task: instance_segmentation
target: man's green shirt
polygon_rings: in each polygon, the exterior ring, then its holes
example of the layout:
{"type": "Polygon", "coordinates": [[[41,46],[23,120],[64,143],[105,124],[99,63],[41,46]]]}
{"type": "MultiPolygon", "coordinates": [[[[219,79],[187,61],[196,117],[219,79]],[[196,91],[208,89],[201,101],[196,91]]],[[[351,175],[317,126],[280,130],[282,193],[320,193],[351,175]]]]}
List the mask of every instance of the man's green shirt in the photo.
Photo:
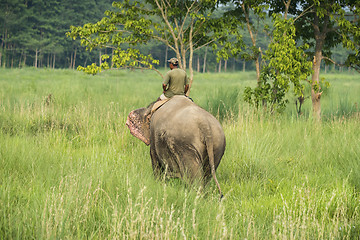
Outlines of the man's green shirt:
{"type": "Polygon", "coordinates": [[[189,84],[189,80],[185,71],[181,69],[177,68],[176,68],[167,72],[164,78],[163,84],[168,85],[168,89],[164,94],[167,98],[171,98],[175,95],[184,95],[185,85],[189,84]]]}

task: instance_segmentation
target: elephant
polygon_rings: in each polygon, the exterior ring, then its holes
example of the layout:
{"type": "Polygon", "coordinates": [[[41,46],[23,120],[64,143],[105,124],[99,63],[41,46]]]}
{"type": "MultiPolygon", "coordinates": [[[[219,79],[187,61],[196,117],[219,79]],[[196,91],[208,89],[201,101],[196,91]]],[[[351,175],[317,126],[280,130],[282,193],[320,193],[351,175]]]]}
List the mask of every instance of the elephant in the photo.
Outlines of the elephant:
{"type": "Polygon", "coordinates": [[[197,105],[186,96],[177,95],[174,96],[154,112],[152,112],[153,103],[147,107],[134,110],[129,113],[126,123],[132,135],[143,141],[146,145],[150,145],[150,153],[153,171],[155,176],[159,176],[163,174],[170,177],[180,178],[190,180],[191,183],[195,180],[199,179],[205,186],[208,183],[212,176],[217,186],[222,197],[221,189],[216,176],[215,172],[225,151],[226,142],[224,132],[220,123],[215,117],[205,110],[197,105]]]}

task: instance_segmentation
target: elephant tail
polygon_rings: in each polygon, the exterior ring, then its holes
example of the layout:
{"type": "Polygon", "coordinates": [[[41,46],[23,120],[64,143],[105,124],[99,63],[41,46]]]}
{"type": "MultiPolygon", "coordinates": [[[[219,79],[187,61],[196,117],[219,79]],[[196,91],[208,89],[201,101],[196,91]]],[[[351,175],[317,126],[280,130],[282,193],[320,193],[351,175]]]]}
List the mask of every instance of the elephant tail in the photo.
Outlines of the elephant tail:
{"type": "Polygon", "coordinates": [[[208,133],[205,138],[207,151],[209,160],[210,167],[211,169],[211,173],[214,180],[219,190],[220,196],[221,199],[223,196],[220,186],[220,185],[217,179],[215,169],[214,157],[213,140],[212,135],[208,133]]]}

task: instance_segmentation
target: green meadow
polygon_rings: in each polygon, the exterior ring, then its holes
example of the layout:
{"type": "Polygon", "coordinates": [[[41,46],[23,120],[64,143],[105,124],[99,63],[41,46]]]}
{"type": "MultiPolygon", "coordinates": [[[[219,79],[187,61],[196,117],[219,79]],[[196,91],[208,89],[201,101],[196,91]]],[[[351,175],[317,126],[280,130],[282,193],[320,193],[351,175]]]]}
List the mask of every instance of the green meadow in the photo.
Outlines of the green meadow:
{"type": "Polygon", "coordinates": [[[159,181],[154,179],[148,147],[130,134],[124,123],[130,110],[146,106],[161,94],[161,79],[156,73],[145,71],[109,71],[93,76],[70,70],[26,69],[0,69],[0,239],[360,239],[360,75],[355,73],[334,73],[322,75],[332,86],[324,91],[322,102],[322,123],[313,122],[311,115],[311,99],[306,98],[301,117],[296,115],[295,98],[290,96],[287,110],[282,114],[269,115],[253,109],[243,102],[242,96],[245,86],[255,86],[256,76],[254,72],[238,73],[196,74],[190,95],[197,104],[214,114],[221,122],[226,136],[227,144],[225,154],[217,171],[217,176],[225,197],[220,201],[214,181],[210,182],[204,190],[195,185],[189,186],[177,179],[159,181]]]}

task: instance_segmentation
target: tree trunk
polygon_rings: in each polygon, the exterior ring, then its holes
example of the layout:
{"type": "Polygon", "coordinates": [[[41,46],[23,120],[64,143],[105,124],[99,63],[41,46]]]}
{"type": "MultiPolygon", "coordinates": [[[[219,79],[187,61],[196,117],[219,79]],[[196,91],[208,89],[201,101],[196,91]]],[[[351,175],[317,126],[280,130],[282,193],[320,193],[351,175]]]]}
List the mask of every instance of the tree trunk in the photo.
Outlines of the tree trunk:
{"type": "Polygon", "coordinates": [[[321,51],[319,52],[315,52],[315,54],[313,62],[313,68],[312,81],[311,96],[312,100],[313,112],[314,119],[319,120],[321,119],[321,100],[320,102],[322,92],[320,92],[319,80],[320,70],[320,66],[322,55],[321,51]],[[315,90],[316,86],[318,86],[318,90],[315,90]]]}
{"type": "Polygon", "coordinates": [[[49,67],[51,69],[53,65],[52,63],[53,59],[53,54],[52,53],[48,55],[50,55],[49,58],[50,56],[49,67]]]}
{"type": "MultiPolygon", "coordinates": [[[[182,68],[185,72],[187,67],[186,54],[185,49],[183,49],[181,53],[182,53],[181,56],[182,56],[181,59],[182,59],[180,68],[182,68]]],[[[179,64],[180,66],[180,63],[179,64]]]]}
{"type": "Polygon", "coordinates": [[[8,66],[10,66],[10,58],[7,54],[8,57],[6,58],[5,67],[8,66]]]}
{"type": "Polygon", "coordinates": [[[37,65],[38,61],[38,50],[36,47],[35,56],[34,67],[37,68],[38,64],[37,65]]]}
{"type": "Polygon", "coordinates": [[[227,72],[227,60],[225,60],[224,65],[224,71],[227,72]]]}
{"type": "Polygon", "coordinates": [[[101,66],[102,62],[102,57],[101,50],[99,50],[99,66],[101,66]]]}
{"type": "Polygon", "coordinates": [[[12,53],[11,64],[11,70],[13,67],[13,61],[14,63],[13,59],[13,55],[12,53]]]}
{"type": "Polygon", "coordinates": [[[6,64],[7,58],[6,49],[4,49],[4,53],[3,58],[4,56],[3,63],[3,68],[6,68],[6,64]]]}
{"type": "Polygon", "coordinates": [[[19,61],[18,68],[21,68],[21,63],[23,54],[23,50],[20,55],[19,61]]]}
{"type": "Polygon", "coordinates": [[[27,55],[25,51],[24,54],[24,56],[23,67],[26,67],[26,59],[27,55]]]}
{"type": "Polygon", "coordinates": [[[6,66],[6,49],[3,50],[5,50],[3,56],[4,57],[2,66],[3,66],[4,69],[6,66]]]}
{"type": "Polygon", "coordinates": [[[73,64],[72,69],[75,69],[76,62],[77,48],[75,48],[75,50],[73,60],[73,64]]]}
{"type": "Polygon", "coordinates": [[[312,83],[311,94],[313,110],[313,118],[319,121],[321,120],[321,98],[322,92],[320,87],[320,83],[319,79],[321,63],[322,59],[322,51],[323,45],[325,41],[327,30],[327,25],[329,21],[329,17],[325,16],[324,20],[324,24],[320,30],[319,18],[318,17],[315,12],[314,17],[314,25],[313,23],[316,43],[315,44],[315,55],[313,61],[313,66],[312,83]]]}
{"type": "Polygon", "coordinates": [[[243,64],[243,72],[245,72],[246,68],[246,61],[244,59],[243,64]]]}
{"type": "Polygon", "coordinates": [[[166,69],[167,68],[168,54],[168,46],[166,45],[165,55],[164,64],[164,68],[166,69]]]}
{"type": "Polygon", "coordinates": [[[38,58],[39,60],[38,67],[42,68],[43,66],[43,56],[41,52],[41,48],[39,51],[39,55],[38,58]]]}
{"type": "Polygon", "coordinates": [[[53,59],[53,69],[55,69],[55,68],[56,54],[54,52],[53,59]]]}
{"type": "Polygon", "coordinates": [[[256,71],[257,79],[257,83],[259,87],[260,85],[260,64],[259,57],[257,57],[255,61],[256,71]]]}
{"type": "MultiPolygon", "coordinates": [[[[251,27],[250,21],[250,17],[247,10],[249,10],[247,5],[244,4],[246,3],[242,3],[242,7],[245,15],[246,23],[250,36],[252,43],[252,45],[255,49],[256,45],[256,33],[254,34],[251,27]]],[[[257,53],[255,54],[254,52],[255,65],[256,67],[257,81],[258,87],[260,84],[260,67],[259,54],[257,53]]]]}
{"type": "MultiPolygon", "coordinates": [[[[111,68],[112,70],[114,66],[113,57],[114,53],[114,49],[112,49],[112,53],[111,62],[111,68]]],[[[84,64],[84,66],[85,66],[85,65],[84,64]]]]}
{"type": "MultiPolygon", "coordinates": [[[[189,70],[190,74],[189,81],[189,88],[188,90],[185,94],[187,95],[185,96],[189,96],[191,89],[193,81],[194,72],[193,71],[193,54],[194,52],[192,39],[193,29],[193,21],[190,28],[189,37],[189,70]]],[[[184,66],[184,70],[186,70],[186,63],[185,58],[186,60],[185,50],[183,56],[184,63],[183,68],[184,66]]],[[[181,47],[183,51],[183,45],[181,42],[181,47]]]]}
{"type": "Polygon", "coordinates": [[[200,58],[198,54],[197,59],[197,72],[200,72],[200,58]]]}
{"type": "Polygon", "coordinates": [[[203,65],[203,73],[207,72],[206,71],[206,63],[207,53],[208,47],[206,47],[205,50],[204,60],[203,65]]]}
{"type": "Polygon", "coordinates": [[[73,64],[73,55],[74,54],[70,53],[70,63],[68,68],[71,69],[73,64]]]}
{"type": "Polygon", "coordinates": [[[221,73],[222,63],[221,59],[219,62],[219,65],[218,72],[221,73]]]}
{"type": "Polygon", "coordinates": [[[86,66],[88,58],[89,57],[86,57],[83,65],[86,66]]]}
{"type": "MultiPolygon", "coordinates": [[[[2,37],[1,49],[2,48],[1,54],[3,58],[4,56],[4,59],[2,60],[3,64],[3,68],[7,67],[6,66],[6,51],[7,43],[6,45],[7,39],[7,34],[6,21],[4,21],[4,29],[3,27],[4,31],[2,37]]],[[[2,58],[0,58],[0,62],[1,60],[2,58]]],[[[1,67],[1,63],[0,65],[1,67]]]]}

